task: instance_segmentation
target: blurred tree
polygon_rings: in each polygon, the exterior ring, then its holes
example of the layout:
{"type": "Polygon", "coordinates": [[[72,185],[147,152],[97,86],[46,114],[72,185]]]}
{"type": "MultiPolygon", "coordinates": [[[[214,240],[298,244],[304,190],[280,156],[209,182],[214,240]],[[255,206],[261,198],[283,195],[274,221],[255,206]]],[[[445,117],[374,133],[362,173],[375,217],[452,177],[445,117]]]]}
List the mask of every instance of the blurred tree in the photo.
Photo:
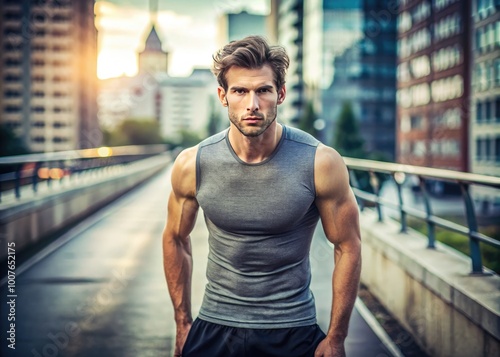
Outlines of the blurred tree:
{"type": "Polygon", "coordinates": [[[180,133],[181,139],[177,143],[179,146],[184,147],[190,147],[196,145],[201,141],[203,140],[203,137],[198,133],[192,131],[186,130],[181,130],[180,133]]]}
{"type": "Polygon", "coordinates": [[[126,119],[113,130],[103,130],[104,140],[105,145],[109,146],[132,145],[140,145],[157,144],[166,143],[160,132],[160,126],[158,122],[154,120],[126,119]]]}
{"type": "Polygon", "coordinates": [[[359,127],[353,112],[351,102],[344,102],[340,113],[336,123],[335,134],[333,146],[342,156],[357,158],[366,158],[366,154],[363,147],[364,145],[364,141],[360,134],[359,127]]]}
{"type": "Polygon", "coordinates": [[[312,101],[308,101],[304,109],[303,113],[299,121],[298,126],[300,129],[316,137],[318,136],[318,132],[315,128],[314,124],[315,122],[318,118],[316,112],[315,114],[314,106],[312,101]]]}
{"type": "Polygon", "coordinates": [[[210,100],[210,114],[208,122],[207,131],[208,136],[214,135],[214,134],[218,133],[221,129],[221,117],[220,113],[216,108],[216,104],[214,100],[210,100]]]}
{"type": "Polygon", "coordinates": [[[3,123],[0,127],[0,156],[6,156],[27,154],[31,152],[26,148],[26,147],[20,138],[16,135],[14,131],[3,123]]]}

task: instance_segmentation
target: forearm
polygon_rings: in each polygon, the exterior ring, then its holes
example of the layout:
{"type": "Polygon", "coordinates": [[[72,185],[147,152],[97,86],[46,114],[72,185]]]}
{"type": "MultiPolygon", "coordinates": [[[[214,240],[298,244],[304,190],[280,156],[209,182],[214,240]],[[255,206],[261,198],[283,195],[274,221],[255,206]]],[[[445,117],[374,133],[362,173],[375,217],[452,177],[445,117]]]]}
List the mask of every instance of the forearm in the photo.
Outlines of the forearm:
{"type": "Polygon", "coordinates": [[[360,277],[361,265],[360,249],[354,249],[353,251],[345,252],[340,252],[336,250],[335,255],[335,266],[332,281],[332,308],[330,324],[327,334],[328,337],[335,341],[343,342],[347,336],[349,321],[357,295],[360,277]]]}
{"type": "Polygon", "coordinates": [[[192,265],[192,255],[189,237],[182,241],[174,239],[168,239],[168,237],[164,237],[163,245],[164,259],[164,269],[169,292],[174,308],[174,315],[177,325],[184,324],[189,324],[192,322],[191,307],[191,287],[192,265]]]}

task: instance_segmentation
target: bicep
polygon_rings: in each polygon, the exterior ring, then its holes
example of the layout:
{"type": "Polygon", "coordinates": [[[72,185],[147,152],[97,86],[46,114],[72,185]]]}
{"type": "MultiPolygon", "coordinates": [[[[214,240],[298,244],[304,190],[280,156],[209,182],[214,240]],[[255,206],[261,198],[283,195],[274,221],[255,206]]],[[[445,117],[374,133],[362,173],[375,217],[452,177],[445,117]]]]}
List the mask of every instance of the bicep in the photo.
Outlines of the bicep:
{"type": "Polygon", "coordinates": [[[198,209],[198,202],[193,198],[180,196],[173,191],[172,190],[168,202],[167,225],[166,223],[165,233],[167,238],[176,239],[186,239],[193,229],[196,221],[198,209]]]}
{"type": "Polygon", "coordinates": [[[195,169],[195,163],[196,151],[194,147],[180,154],[173,166],[171,179],[172,185],[172,189],[168,201],[167,223],[165,229],[165,238],[170,239],[186,239],[192,230],[196,221],[197,214],[199,205],[195,197],[196,184],[195,169]]]}
{"type": "Polygon", "coordinates": [[[349,182],[348,172],[343,160],[339,154],[331,148],[324,147],[319,150],[315,167],[316,201],[325,234],[328,240],[336,245],[353,243],[356,244],[360,237],[359,224],[359,212],[357,203],[349,182]]]}

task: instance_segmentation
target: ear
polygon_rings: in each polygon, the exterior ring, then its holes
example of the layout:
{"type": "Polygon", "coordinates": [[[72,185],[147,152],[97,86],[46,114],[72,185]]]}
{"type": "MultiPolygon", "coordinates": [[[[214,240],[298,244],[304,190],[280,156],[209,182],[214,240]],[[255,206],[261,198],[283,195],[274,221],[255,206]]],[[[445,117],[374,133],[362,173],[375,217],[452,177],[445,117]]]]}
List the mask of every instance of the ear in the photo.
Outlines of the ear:
{"type": "Polygon", "coordinates": [[[221,87],[219,85],[218,90],[218,96],[221,103],[225,108],[228,104],[227,101],[226,94],[225,90],[221,87]]]}
{"type": "Polygon", "coordinates": [[[286,97],[286,88],[284,84],[281,89],[278,92],[278,99],[277,103],[278,105],[282,104],[286,97]]]}

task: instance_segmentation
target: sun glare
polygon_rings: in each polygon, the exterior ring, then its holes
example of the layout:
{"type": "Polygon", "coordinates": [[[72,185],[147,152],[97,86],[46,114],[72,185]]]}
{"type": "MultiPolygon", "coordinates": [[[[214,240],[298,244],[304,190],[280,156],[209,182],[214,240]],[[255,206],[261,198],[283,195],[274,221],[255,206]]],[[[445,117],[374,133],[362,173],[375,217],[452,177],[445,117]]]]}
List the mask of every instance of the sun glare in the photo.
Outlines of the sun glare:
{"type": "Polygon", "coordinates": [[[137,72],[137,60],[135,54],[128,51],[124,51],[120,52],[101,49],[101,50],[98,56],[97,73],[99,79],[105,79],[124,75],[129,76],[134,76],[137,72]]]}

